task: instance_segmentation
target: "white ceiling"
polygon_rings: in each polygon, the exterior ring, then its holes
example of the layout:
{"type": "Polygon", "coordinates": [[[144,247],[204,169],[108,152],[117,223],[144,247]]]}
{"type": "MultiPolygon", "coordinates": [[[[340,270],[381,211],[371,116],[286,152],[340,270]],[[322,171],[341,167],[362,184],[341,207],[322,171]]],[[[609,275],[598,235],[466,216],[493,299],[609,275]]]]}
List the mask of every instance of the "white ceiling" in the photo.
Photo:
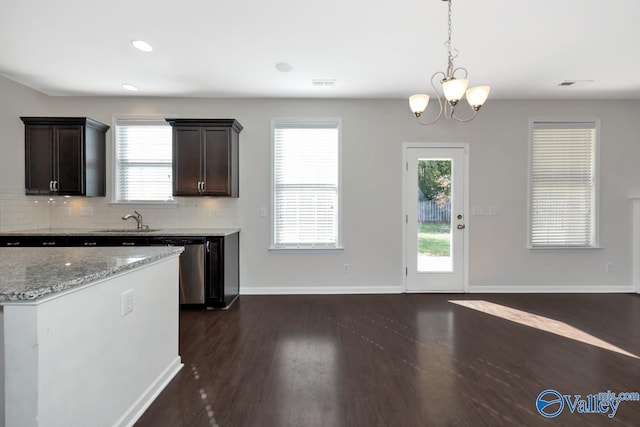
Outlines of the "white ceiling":
{"type": "MultiPolygon", "coordinates": [[[[433,93],[428,84],[431,75],[446,66],[447,3],[440,0],[325,0],[317,3],[301,0],[187,0],[177,1],[149,0],[112,0],[99,3],[85,0],[1,0],[0,5],[0,74],[50,95],[103,95],[221,97],[403,98],[417,92],[433,93]],[[129,45],[132,39],[143,39],[155,47],[152,53],[142,53],[129,45]],[[336,79],[334,87],[313,87],[312,79],[336,79]],[[278,62],[290,63],[294,70],[286,74],[275,70],[278,62]],[[123,82],[138,86],[140,90],[134,93],[122,89],[123,82]]],[[[485,84],[492,86],[491,99],[640,99],[640,0],[540,0],[536,1],[500,0],[453,0],[453,44],[460,52],[454,65],[468,68],[470,85],[485,84]],[[558,87],[562,80],[594,80],[569,87],[558,87]]]]}

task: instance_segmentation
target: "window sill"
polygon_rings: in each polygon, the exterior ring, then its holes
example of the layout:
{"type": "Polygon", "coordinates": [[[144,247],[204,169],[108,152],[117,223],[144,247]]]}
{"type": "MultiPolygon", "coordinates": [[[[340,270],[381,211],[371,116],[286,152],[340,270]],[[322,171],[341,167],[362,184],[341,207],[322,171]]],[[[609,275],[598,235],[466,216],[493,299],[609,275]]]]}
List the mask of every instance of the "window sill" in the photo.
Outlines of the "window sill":
{"type": "Polygon", "coordinates": [[[576,250],[574,251],[593,250],[600,250],[605,248],[598,246],[581,247],[573,246],[568,247],[528,247],[527,249],[531,251],[538,251],[543,252],[558,251],[562,252],[567,251],[571,251],[576,250]]]}
{"type": "Polygon", "coordinates": [[[173,200],[174,201],[113,201],[109,204],[113,207],[126,206],[141,206],[145,207],[168,208],[175,208],[179,205],[177,201],[173,200]]]}
{"type": "Polygon", "coordinates": [[[312,254],[325,253],[338,253],[343,251],[345,249],[341,246],[330,248],[309,248],[304,247],[296,248],[292,247],[288,248],[269,247],[269,251],[275,253],[298,253],[296,254],[305,253],[312,254]]]}

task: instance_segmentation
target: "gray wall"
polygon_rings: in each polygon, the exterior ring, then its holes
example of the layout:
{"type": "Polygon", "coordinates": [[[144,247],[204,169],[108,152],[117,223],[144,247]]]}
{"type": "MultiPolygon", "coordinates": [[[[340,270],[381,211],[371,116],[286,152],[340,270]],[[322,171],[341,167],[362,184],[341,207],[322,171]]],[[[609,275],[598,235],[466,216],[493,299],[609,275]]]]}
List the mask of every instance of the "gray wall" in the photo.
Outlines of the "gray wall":
{"type": "MultiPolygon", "coordinates": [[[[250,292],[278,292],[293,287],[303,291],[400,289],[402,282],[402,142],[466,142],[470,144],[469,195],[470,207],[498,207],[500,215],[469,217],[469,282],[471,291],[492,290],[517,291],[629,291],[632,280],[631,203],[627,197],[640,195],[640,143],[640,101],[527,101],[489,100],[475,121],[465,124],[446,121],[424,128],[414,122],[406,100],[209,99],[111,97],[48,97],[0,77],[0,150],[0,199],[0,229],[27,228],[16,223],[14,206],[34,206],[34,199],[22,197],[24,181],[22,115],[88,116],[111,125],[113,115],[146,115],[237,118],[244,127],[240,140],[240,198],[236,200],[204,199],[180,199],[176,209],[142,207],[151,226],[241,226],[241,285],[250,292]],[[343,253],[322,254],[277,254],[269,252],[269,219],[258,216],[260,207],[270,207],[270,121],[272,117],[337,116],[343,118],[343,253]],[[527,249],[527,198],[528,122],[531,117],[598,117],[601,121],[600,170],[600,250],[532,251],[527,249]],[[613,262],[613,272],[605,273],[605,262],[613,262]],[[343,263],[349,263],[352,271],[343,274],[343,263]]],[[[58,200],[52,204],[40,203],[39,224],[44,216],[51,227],[87,227],[121,225],[120,216],[134,207],[110,206],[111,188],[107,198],[58,200]],[[92,207],[93,216],[80,215],[83,207],[92,207]]],[[[112,156],[112,133],[110,129],[108,156],[112,156]]]]}

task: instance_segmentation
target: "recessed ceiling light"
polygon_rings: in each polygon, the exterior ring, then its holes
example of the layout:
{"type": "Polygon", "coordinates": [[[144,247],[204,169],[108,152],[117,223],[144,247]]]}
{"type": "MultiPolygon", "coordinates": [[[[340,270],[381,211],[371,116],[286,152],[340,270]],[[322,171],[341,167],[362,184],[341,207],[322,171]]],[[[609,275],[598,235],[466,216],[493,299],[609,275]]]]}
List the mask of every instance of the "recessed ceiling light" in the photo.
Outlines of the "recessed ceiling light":
{"type": "Polygon", "coordinates": [[[131,84],[122,84],[122,87],[127,90],[130,91],[138,91],[138,88],[135,86],[131,84]]]}
{"type": "Polygon", "coordinates": [[[293,66],[290,64],[284,62],[280,62],[275,65],[275,67],[278,71],[283,72],[290,72],[293,70],[293,66]]]}
{"type": "Polygon", "coordinates": [[[142,40],[132,40],[131,43],[133,46],[141,51],[146,52],[150,52],[154,49],[153,48],[150,44],[142,40]]]}

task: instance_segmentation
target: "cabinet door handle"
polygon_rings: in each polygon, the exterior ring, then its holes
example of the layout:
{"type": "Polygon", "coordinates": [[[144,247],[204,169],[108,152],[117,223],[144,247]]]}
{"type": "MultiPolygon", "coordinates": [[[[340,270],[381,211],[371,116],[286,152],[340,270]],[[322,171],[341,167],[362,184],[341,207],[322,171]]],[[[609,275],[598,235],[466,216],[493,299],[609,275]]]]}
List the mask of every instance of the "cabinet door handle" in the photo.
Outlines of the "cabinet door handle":
{"type": "Polygon", "coordinates": [[[52,184],[53,190],[51,191],[57,192],[58,190],[58,181],[54,181],[56,180],[52,181],[53,186],[52,184]]]}
{"type": "Polygon", "coordinates": [[[19,242],[9,242],[8,241],[7,246],[20,246],[21,243],[19,242]]]}
{"type": "Polygon", "coordinates": [[[122,242],[122,246],[133,246],[136,244],[133,242],[122,242]]]}
{"type": "Polygon", "coordinates": [[[95,242],[84,242],[84,246],[95,246],[98,244],[95,242]]]}
{"type": "Polygon", "coordinates": [[[56,244],[56,242],[43,242],[42,245],[45,246],[55,246],[56,244]]]}
{"type": "Polygon", "coordinates": [[[212,242],[208,241],[206,243],[206,250],[208,254],[210,251],[210,243],[212,242]]]}
{"type": "Polygon", "coordinates": [[[49,188],[52,193],[54,191],[53,186],[53,182],[55,181],[50,181],[50,183],[49,188]]]}

